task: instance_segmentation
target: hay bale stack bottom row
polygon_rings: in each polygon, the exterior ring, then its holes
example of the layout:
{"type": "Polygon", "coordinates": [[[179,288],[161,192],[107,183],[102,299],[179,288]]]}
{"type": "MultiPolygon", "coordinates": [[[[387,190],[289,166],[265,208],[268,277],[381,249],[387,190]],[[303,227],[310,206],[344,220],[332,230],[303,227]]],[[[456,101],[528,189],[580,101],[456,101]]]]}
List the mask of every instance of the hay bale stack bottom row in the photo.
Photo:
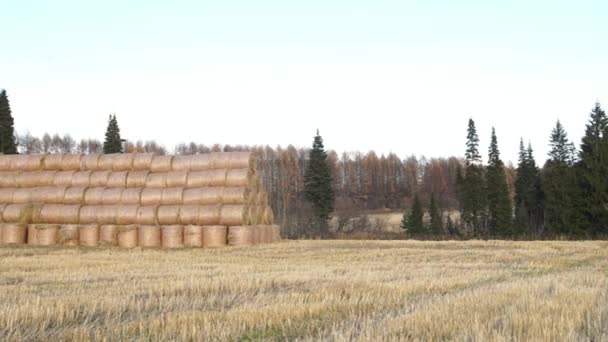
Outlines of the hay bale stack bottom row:
{"type": "Polygon", "coordinates": [[[19,155],[0,155],[0,244],[13,244],[82,246],[155,247],[174,248],[189,247],[208,248],[228,245],[247,246],[280,240],[280,228],[273,224],[273,214],[258,174],[254,156],[248,152],[220,152],[186,156],[173,156],[138,153],[82,155],[77,154],[19,155]]]}

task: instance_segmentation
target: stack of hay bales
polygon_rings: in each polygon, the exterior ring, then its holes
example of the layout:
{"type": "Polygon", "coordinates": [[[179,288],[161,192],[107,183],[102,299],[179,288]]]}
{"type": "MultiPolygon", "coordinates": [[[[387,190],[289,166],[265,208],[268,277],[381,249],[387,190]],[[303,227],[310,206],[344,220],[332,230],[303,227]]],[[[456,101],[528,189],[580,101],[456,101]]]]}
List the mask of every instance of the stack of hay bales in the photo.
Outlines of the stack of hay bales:
{"type": "Polygon", "coordinates": [[[268,197],[257,174],[255,159],[250,152],[226,152],[183,156],[156,155],[147,153],[87,155],[73,154],[34,155],[0,155],[0,243],[6,244],[106,246],[133,247],[162,247],[167,248],[196,247],[247,246],[280,240],[279,226],[273,225],[273,215],[268,203],[268,197]]]}

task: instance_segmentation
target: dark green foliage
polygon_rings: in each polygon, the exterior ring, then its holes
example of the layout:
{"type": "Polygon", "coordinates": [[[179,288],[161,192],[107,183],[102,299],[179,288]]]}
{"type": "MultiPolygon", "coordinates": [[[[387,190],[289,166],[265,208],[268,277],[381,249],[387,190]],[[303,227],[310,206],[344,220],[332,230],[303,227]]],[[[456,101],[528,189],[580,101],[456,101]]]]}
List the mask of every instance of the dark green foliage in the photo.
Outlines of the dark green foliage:
{"type": "Polygon", "coordinates": [[[309,158],[304,177],[304,192],[305,198],[312,206],[315,217],[319,221],[321,229],[324,233],[327,229],[327,223],[329,216],[334,210],[335,195],[332,186],[332,177],[326,151],[325,151],[322,138],[317,131],[309,158]]]}
{"type": "Polygon", "coordinates": [[[107,128],[105,135],[105,140],[103,146],[103,152],[106,154],[118,153],[122,153],[122,143],[120,135],[120,130],[117,122],[116,115],[110,115],[107,128]]]}
{"type": "Polygon", "coordinates": [[[499,236],[506,236],[510,234],[510,230],[512,226],[512,206],[503,162],[500,158],[500,154],[498,148],[497,139],[494,128],[492,128],[491,144],[489,150],[489,161],[486,174],[487,188],[488,216],[488,228],[490,235],[499,236]]]}
{"type": "Polygon", "coordinates": [[[443,234],[443,227],[442,216],[441,211],[437,204],[435,200],[434,194],[431,194],[430,204],[429,209],[430,220],[429,225],[429,233],[435,236],[439,236],[443,234]]]}
{"type": "Polygon", "coordinates": [[[477,236],[485,233],[486,221],[486,196],[485,187],[484,170],[478,148],[479,141],[474,122],[471,118],[469,121],[467,135],[467,148],[465,156],[465,167],[464,174],[457,177],[459,181],[458,188],[461,210],[461,218],[463,226],[468,232],[471,235],[477,236]]]}
{"type": "Polygon", "coordinates": [[[420,200],[418,196],[419,195],[415,195],[414,200],[412,207],[410,211],[405,213],[402,220],[401,228],[405,230],[407,235],[410,237],[419,237],[424,236],[428,233],[424,225],[423,218],[424,214],[420,200]]]}
{"type": "Polygon", "coordinates": [[[2,90],[0,93],[0,153],[5,154],[17,154],[17,148],[14,129],[14,122],[9,102],[6,91],[2,90]]]}
{"type": "Polygon", "coordinates": [[[524,148],[523,140],[520,141],[519,162],[516,170],[515,191],[515,222],[511,234],[515,236],[521,235],[538,236],[541,232],[543,224],[543,196],[541,186],[540,173],[533,156],[533,151],[530,143],[527,149],[524,148]]]}

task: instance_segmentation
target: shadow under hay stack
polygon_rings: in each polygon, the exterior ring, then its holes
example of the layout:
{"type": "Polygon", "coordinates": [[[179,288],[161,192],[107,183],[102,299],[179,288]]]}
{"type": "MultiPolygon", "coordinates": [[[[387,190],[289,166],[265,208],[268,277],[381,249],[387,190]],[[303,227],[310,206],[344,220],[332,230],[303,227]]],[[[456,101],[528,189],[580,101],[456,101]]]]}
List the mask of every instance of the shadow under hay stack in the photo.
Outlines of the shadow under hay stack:
{"type": "Polygon", "coordinates": [[[182,156],[155,155],[149,153],[80,155],[76,154],[28,155],[0,155],[0,244],[11,244],[78,246],[118,246],[123,248],[148,247],[181,248],[214,248],[226,246],[248,246],[280,240],[280,228],[273,224],[273,214],[268,204],[268,195],[263,189],[253,154],[249,152],[218,152],[206,154],[182,156]]]}

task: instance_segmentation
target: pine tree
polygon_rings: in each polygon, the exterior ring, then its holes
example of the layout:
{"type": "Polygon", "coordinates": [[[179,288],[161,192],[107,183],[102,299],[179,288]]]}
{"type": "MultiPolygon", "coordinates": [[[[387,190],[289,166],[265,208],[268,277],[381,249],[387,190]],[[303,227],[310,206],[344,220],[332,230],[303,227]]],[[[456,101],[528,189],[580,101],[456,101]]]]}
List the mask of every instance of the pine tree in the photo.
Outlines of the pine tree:
{"type": "Polygon", "coordinates": [[[304,192],[305,198],[312,206],[315,217],[319,222],[322,233],[327,233],[329,216],[333,212],[334,208],[335,195],[332,185],[332,177],[326,151],[325,151],[322,138],[317,130],[312,149],[310,152],[308,164],[305,171],[304,180],[304,192]]]}
{"type": "Polygon", "coordinates": [[[0,91],[0,153],[5,154],[17,154],[17,146],[15,137],[14,126],[14,121],[11,110],[7,94],[5,90],[0,91]]]}
{"type": "Polygon", "coordinates": [[[105,135],[105,140],[103,146],[103,152],[106,154],[119,153],[123,153],[122,146],[122,141],[120,135],[120,130],[117,122],[116,115],[110,115],[107,128],[105,135]]]}
{"type": "Polygon", "coordinates": [[[414,200],[412,207],[410,211],[405,213],[402,220],[401,228],[405,230],[407,235],[410,237],[420,237],[426,235],[427,232],[424,225],[423,218],[424,214],[420,200],[418,196],[419,195],[415,195],[414,200]]]}
{"type": "Polygon", "coordinates": [[[608,233],[608,210],[607,206],[608,200],[608,133],[608,118],[598,102],[590,114],[590,119],[583,137],[577,167],[577,176],[582,196],[580,206],[583,217],[582,228],[586,230],[590,235],[608,233]]]}
{"type": "Polygon", "coordinates": [[[520,142],[519,161],[516,171],[515,190],[515,220],[511,234],[515,236],[524,235],[535,235],[539,233],[542,226],[543,208],[543,198],[541,186],[540,173],[533,156],[533,150],[530,144],[524,149],[523,138],[520,142]]]}
{"type": "Polygon", "coordinates": [[[467,135],[467,149],[465,155],[465,165],[464,176],[460,176],[460,181],[459,192],[461,211],[461,219],[464,227],[473,235],[477,235],[485,233],[486,221],[486,197],[485,188],[484,171],[478,147],[479,143],[479,139],[476,130],[474,121],[471,118],[469,121],[467,135]]]}
{"type": "Polygon", "coordinates": [[[496,129],[492,128],[491,142],[489,150],[489,160],[486,177],[487,181],[488,220],[488,227],[490,235],[503,236],[508,235],[512,226],[512,206],[503,162],[500,158],[495,130],[496,129]]]}
{"type": "Polygon", "coordinates": [[[439,236],[443,234],[443,225],[441,211],[436,202],[434,194],[431,194],[430,204],[429,209],[430,220],[429,227],[429,233],[434,236],[439,236]]]}

